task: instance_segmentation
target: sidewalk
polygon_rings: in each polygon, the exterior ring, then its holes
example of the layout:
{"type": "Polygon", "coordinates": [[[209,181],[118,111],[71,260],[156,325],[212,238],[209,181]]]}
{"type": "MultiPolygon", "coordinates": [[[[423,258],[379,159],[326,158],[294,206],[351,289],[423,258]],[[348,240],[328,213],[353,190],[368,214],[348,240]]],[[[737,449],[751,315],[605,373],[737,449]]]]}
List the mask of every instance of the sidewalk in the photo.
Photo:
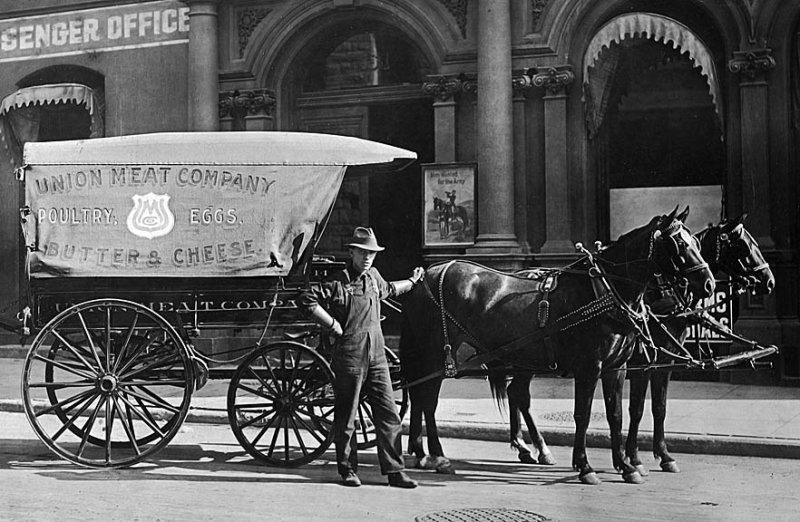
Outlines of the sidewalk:
{"type": "MultiPolygon", "coordinates": [[[[670,385],[666,429],[669,448],[673,453],[693,453],[792,458],[800,458],[800,388],[742,385],[720,383],[673,381],[670,385]]],[[[481,377],[445,381],[441,395],[437,415],[441,436],[448,437],[502,441],[508,441],[508,418],[506,413],[501,413],[491,395],[488,384],[481,377]]],[[[531,385],[533,400],[532,409],[537,425],[550,445],[571,446],[573,439],[573,384],[571,379],[542,377],[534,379],[531,385]]],[[[206,422],[226,424],[225,399],[228,381],[211,381],[203,388],[194,394],[187,422],[206,422]]],[[[22,412],[20,384],[23,360],[17,351],[0,347],[0,411],[22,412]]],[[[609,447],[609,437],[601,391],[598,382],[588,436],[588,446],[609,447]]],[[[640,450],[647,455],[651,447],[653,422],[648,403],[640,430],[640,450]]],[[[626,384],[624,430],[628,421],[626,384]]],[[[407,427],[408,413],[403,421],[407,427]]]]}

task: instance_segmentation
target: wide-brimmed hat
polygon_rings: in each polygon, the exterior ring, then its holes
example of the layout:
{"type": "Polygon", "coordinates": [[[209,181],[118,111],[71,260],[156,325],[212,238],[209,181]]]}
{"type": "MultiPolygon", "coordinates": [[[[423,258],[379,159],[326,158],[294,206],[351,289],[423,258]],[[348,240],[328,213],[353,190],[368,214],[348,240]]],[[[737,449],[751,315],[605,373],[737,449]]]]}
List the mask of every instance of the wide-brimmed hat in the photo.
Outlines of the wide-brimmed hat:
{"type": "Polygon", "coordinates": [[[366,227],[356,227],[353,233],[353,236],[351,240],[348,244],[348,246],[355,247],[370,251],[378,252],[384,250],[384,247],[378,245],[374,231],[370,228],[366,227]]]}

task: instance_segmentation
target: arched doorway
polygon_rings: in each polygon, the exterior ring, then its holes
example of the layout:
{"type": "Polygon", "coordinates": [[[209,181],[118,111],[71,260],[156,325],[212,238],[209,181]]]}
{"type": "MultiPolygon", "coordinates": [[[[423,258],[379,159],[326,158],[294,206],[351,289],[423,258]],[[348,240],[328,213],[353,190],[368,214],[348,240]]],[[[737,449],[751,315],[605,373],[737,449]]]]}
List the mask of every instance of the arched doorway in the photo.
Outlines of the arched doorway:
{"type": "Polygon", "coordinates": [[[588,131],[597,164],[598,188],[599,233],[607,239],[612,239],[637,226],[659,212],[666,212],[678,204],[688,204],[692,208],[688,225],[696,230],[720,218],[723,213],[725,196],[725,168],[724,125],[719,82],[712,54],[702,41],[686,26],[665,16],[646,13],[633,13],[616,17],[600,28],[588,47],[584,60],[584,96],[588,131]]]}
{"type": "Polygon", "coordinates": [[[381,243],[392,253],[379,258],[376,264],[387,278],[406,277],[409,268],[422,263],[421,236],[421,185],[419,164],[434,161],[433,111],[432,101],[423,94],[421,87],[424,76],[430,73],[430,62],[407,34],[389,23],[361,17],[339,21],[308,39],[297,55],[282,85],[283,120],[294,130],[349,135],[373,140],[416,151],[420,161],[401,172],[388,174],[379,173],[346,177],[325,235],[316,251],[346,256],[345,244],[353,227],[362,224],[374,227],[381,243]]]}

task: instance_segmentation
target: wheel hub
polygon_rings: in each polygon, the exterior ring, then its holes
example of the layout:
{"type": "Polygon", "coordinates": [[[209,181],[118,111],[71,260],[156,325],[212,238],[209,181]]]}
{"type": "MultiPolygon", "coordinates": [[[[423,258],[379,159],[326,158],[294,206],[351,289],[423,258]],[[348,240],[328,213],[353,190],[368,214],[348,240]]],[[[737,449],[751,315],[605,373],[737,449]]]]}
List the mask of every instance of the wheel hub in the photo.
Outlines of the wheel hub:
{"type": "Polygon", "coordinates": [[[113,392],[117,389],[118,383],[118,379],[113,375],[109,374],[105,374],[97,380],[97,386],[99,390],[103,393],[109,394],[113,392]]]}

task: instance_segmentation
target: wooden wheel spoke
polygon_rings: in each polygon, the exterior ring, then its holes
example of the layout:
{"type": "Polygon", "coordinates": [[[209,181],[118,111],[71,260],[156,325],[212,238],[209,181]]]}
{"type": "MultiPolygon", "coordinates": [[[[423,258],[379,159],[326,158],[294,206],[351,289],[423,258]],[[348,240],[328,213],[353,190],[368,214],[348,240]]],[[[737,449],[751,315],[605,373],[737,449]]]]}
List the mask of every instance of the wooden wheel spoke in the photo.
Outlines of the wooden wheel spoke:
{"type": "Polygon", "coordinates": [[[79,387],[94,386],[94,381],[93,378],[91,382],[87,381],[73,381],[45,382],[29,383],[28,386],[30,388],[44,388],[57,390],[60,389],[75,388],[79,387]]]}
{"type": "Polygon", "coordinates": [[[139,311],[136,311],[133,319],[129,327],[119,353],[116,359],[113,367],[113,371],[116,372],[118,371],[120,362],[124,359],[126,352],[137,326],[139,317],[139,311]]]}
{"type": "MultiPolygon", "coordinates": [[[[297,440],[303,454],[308,456],[309,452],[303,440],[299,430],[295,421],[295,417],[294,415],[288,419],[292,426],[292,430],[297,440]]],[[[288,450],[288,437],[287,439],[287,452],[288,450]]]]}
{"type": "Polygon", "coordinates": [[[147,342],[138,345],[130,355],[128,359],[122,366],[118,371],[120,374],[124,374],[127,370],[135,364],[139,357],[141,353],[150,347],[158,339],[149,337],[150,333],[154,333],[152,329],[146,336],[147,342]]]}
{"type": "Polygon", "coordinates": [[[239,383],[237,388],[248,392],[256,396],[271,400],[277,395],[274,394],[268,395],[256,389],[246,385],[239,383]]]}
{"type": "Polygon", "coordinates": [[[51,438],[54,442],[68,429],[72,426],[79,417],[81,415],[85,412],[98,397],[98,395],[93,395],[85,399],[84,405],[68,419],[57,432],[55,432],[51,438]]]}
{"type": "MultiPolygon", "coordinates": [[[[273,392],[273,396],[279,396],[281,393],[268,382],[258,375],[252,367],[248,367],[248,369],[262,385],[263,387],[273,392]]],[[[272,374],[273,382],[278,380],[277,379],[269,366],[268,367],[270,371],[271,376],[272,374]]]]}
{"type": "MultiPolygon", "coordinates": [[[[317,433],[318,430],[323,432],[326,437],[328,432],[324,430],[322,426],[318,426],[318,429],[312,426],[309,426],[303,418],[296,414],[293,417],[293,424],[295,419],[298,422],[317,440],[317,442],[321,444],[324,443],[325,439],[319,436],[317,433]]],[[[297,431],[296,427],[294,431],[297,431]]],[[[299,439],[299,433],[298,436],[299,439]]]]}
{"type": "Polygon", "coordinates": [[[157,359],[146,365],[140,368],[133,369],[126,373],[120,375],[120,379],[128,379],[144,372],[170,368],[174,367],[176,363],[181,363],[182,359],[176,354],[170,354],[169,356],[162,359],[157,359]]]}
{"type": "Polygon", "coordinates": [[[120,422],[138,457],[141,453],[135,435],[134,428],[130,414],[130,409],[126,406],[127,415],[123,416],[123,409],[121,408],[119,399],[115,396],[113,399],[116,410],[119,414],[120,422]]]}
{"type": "Polygon", "coordinates": [[[76,407],[78,403],[85,399],[88,396],[94,394],[95,390],[91,389],[72,396],[64,400],[35,412],[35,416],[37,417],[48,414],[57,409],[61,409],[64,413],[68,413],[72,408],[76,407]],[[68,408],[64,408],[69,405],[72,405],[68,408]]]}
{"type": "Polygon", "coordinates": [[[294,396],[299,399],[304,399],[313,393],[318,391],[328,385],[330,383],[322,381],[319,381],[318,386],[305,388],[303,392],[294,396]]]}
{"type": "Polygon", "coordinates": [[[88,342],[90,346],[91,353],[95,360],[98,369],[102,369],[104,367],[99,357],[98,352],[98,348],[90,331],[87,325],[83,316],[82,312],[78,311],[76,314],[80,322],[85,335],[88,342]]]}
{"type": "Polygon", "coordinates": [[[276,415],[270,418],[267,423],[259,432],[256,436],[250,443],[255,447],[263,436],[265,435],[270,428],[279,417],[280,416],[276,415]]]}
{"type": "Polygon", "coordinates": [[[270,457],[274,454],[277,443],[277,440],[283,425],[283,417],[279,416],[274,417],[279,420],[278,424],[275,428],[271,442],[268,447],[268,454],[270,457]]]}
{"type": "MultiPolygon", "coordinates": [[[[246,428],[261,420],[265,418],[269,415],[275,412],[274,407],[264,411],[255,417],[245,422],[240,424],[240,428],[246,428]]],[[[241,412],[239,413],[243,414],[246,412],[241,412]]]]}
{"type": "Polygon", "coordinates": [[[55,360],[44,357],[38,354],[36,354],[32,357],[36,360],[42,361],[45,364],[54,366],[67,372],[77,376],[82,377],[86,379],[94,379],[97,375],[96,373],[94,374],[79,370],[71,366],[67,365],[55,360]]]}
{"type": "Polygon", "coordinates": [[[95,375],[99,374],[99,372],[102,367],[99,363],[96,367],[80,354],[77,347],[73,346],[73,344],[64,337],[55,329],[51,332],[79,361],[83,363],[86,368],[92,370],[95,375]]]}
{"type": "Polygon", "coordinates": [[[82,455],[87,443],[92,429],[100,411],[100,405],[101,401],[98,401],[97,407],[94,410],[87,421],[81,429],[83,433],[79,447],[76,455],[80,458],[82,455]]]}
{"type": "Polygon", "coordinates": [[[176,407],[164,400],[164,399],[143,387],[138,388],[144,393],[140,393],[132,388],[134,387],[120,389],[121,393],[125,393],[156,406],[167,410],[173,413],[178,413],[181,408],[176,407]]]}
{"type": "MultiPolygon", "coordinates": [[[[155,421],[150,414],[144,415],[137,410],[136,407],[121,394],[120,393],[119,399],[125,403],[129,407],[131,412],[134,414],[147,425],[151,428],[150,429],[160,437],[164,439],[165,435],[157,425],[155,421]]],[[[148,411],[144,407],[143,410],[148,411]]]]}
{"type": "Polygon", "coordinates": [[[333,412],[332,407],[328,412],[323,415],[319,415],[310,410],[306,410],[301,408],[297,408],[297,411],[301,411],[303,413],[322,428],[322,426],[326,426],[330,429],[333,423],[329,418],[333,412]]]}
{"type": "Polygon", "coordinates": [[[163,386],[183,386],[187,383],[185,379],[172,379],[170,380],[143,380],[121,381],[118,383],[122,386],[135,386],[139,387],[148,386],[158,385],[163,386]]]}
{"type": "Polygon", "coordinates": [[[115,405],[110,396],[106,396],[105,405],[105,419],[106,423],[105,428],[105,440],[104,455],[106,464],[111,463],[111,451],[113,427],[115,416],[115,405]]]}

